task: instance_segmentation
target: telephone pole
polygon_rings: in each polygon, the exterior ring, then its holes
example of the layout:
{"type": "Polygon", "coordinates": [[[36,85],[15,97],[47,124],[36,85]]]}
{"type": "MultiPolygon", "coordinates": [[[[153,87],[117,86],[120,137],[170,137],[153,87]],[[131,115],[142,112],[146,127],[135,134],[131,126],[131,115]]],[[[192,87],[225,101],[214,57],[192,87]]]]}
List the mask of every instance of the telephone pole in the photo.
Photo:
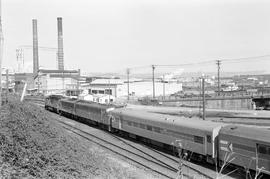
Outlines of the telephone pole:
{"type": "Polygon", "coordinates": [[[155,97],[155,87],[154,74],[155,67],[156,66],[152,65],[152,75],[153,89],[153,100],[155,97]]]}
{"type": "Polygon", "coordinates": [[[77,79],[76,92],[77,90],[76,94],[79,98],[80,92],[80,80],[79,82],[81,74],[81,70],[79,68],[78,70],[77,79]]]}
{"type": "Polygon", "coordinates": [[[203,75],[202,80],[202,91],[203,105],[203,112],[202,117],[204,121],[205,119],[205,79],[203,75]]]}
{"type": "Polygon", "coordinates": [[[9,72],[7,68],[6,71],[6,102],[8,102],[8,98],[9,88],[9,72]]]}
{"type": "Polygon", "coordinates": [[[165,75],[163,75],[163,100],[165,100],[165,75]]]}
{"type": "Polygon", "coordinates": [[[129,100],[129,79],[130,69],[128,67],[127,72],[127,100],[129,100]]]}
{"type": "Polygon", "coordinates": [[[2,29],[2,12],[1,7],[2,9],[2,4],[1,0],[0,1],[0,109],[2,105],[2,69],[3,53],[3,43],[4,41],[2,29]]]}
{"type": "Polygon", "coordinates": [[[221,62],[222,61],[218,60],[216,62],[218,69],[218,75],[217,73],[218,77],[218,96],[220,96],[220,68],[221,62]]]}

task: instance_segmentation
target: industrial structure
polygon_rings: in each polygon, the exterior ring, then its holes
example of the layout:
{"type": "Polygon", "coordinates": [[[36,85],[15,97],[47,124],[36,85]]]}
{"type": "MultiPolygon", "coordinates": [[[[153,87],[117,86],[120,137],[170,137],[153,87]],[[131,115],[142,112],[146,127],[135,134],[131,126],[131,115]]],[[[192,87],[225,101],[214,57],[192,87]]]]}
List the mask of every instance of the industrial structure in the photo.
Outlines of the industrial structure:
{"type": "Polygon", "coordinates": [[[58,64],[58,70],[64,70],[64,59],[63,44],[63,33],[62,18],[60,17],[58,17],[57,20],[58,37],[58,50],[57,54],[58,64]]]}
{"type": "Polygon", "coordinates": [[[0,1],[0,108],[2,104],[2,69],[3,53],[3,43],[4,41],[2,29],[2,4],[1,0],[0,1]]]}
{"type": "Polygon", "coordinates": [[[38,39],[37,24],[37,20],[35,19],[32,20],[33,34],[33,74],[36,74],[38,72],[39,68],[39,63],[38,48],[38,39]]]}
{"type": "Polygon", "coordinates": [[[57,21],[57,34],[58,38],[57,42],[58,44],[58,48],[44,47],[40,47],[38,44],[38,36],[37,19],[32,19],[33,41],[33,46],[25,45],[19,47],[16,51],[17,60],[18,64],[18,73],[13,74],[13,78],[15,85],[14,90],[19,93],[21,92],[25,84],[27,83],[27,91],[30,93],[40,93],[45,94],[60,93],[64,94],[67,90],[71,91],[78,90],[80,85],[80,70],[64,70],[64,64],[63,41],[63,31],[62,18],[58,16],[57,21]],[[57,58],[57,65],[56,69],[40,69],[39,62],[39,49],[48,51],[56,52],[57,58]],[[24,64],[24,49],[33,49],[33,69],[32,73],[27,73],[23,72],[22,68],[24,64]]]}
{"type": "Polygon", "coordinates": [[[45,70],[41,69],[38,71],[39,85],[38,91],[44,94],[64,93],[67,91],[65,90],[76,90],[78,87],[78,81],[80,77],[80,70],[45,70]]]}

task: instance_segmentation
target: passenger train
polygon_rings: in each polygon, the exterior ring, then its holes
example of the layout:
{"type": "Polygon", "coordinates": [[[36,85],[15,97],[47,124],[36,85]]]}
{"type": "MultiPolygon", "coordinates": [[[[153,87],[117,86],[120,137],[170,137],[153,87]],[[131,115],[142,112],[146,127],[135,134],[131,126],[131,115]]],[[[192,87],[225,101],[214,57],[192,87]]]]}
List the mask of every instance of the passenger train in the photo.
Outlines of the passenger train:
{"type": "Polygon", "coordinates": [[[175,151],[181,151],[198,160],[203,160],[209,163],[220,165],[227,161],[236,166],[240,169],[257,171],[260,169],[263,174],[270,175],[270,130],[264,128],[248,127],[205,121],[198,119],[179,117],[146,112],[140,110],[130,109],[113,105],[106,105],[74,99],[67,99],[59,95],[52,95],[45,98],[45,108],[52,111],[75,118],[81,121],[98,125],[106,129],[111,132],[127,135],[137,140],[143,141],[153,145],[161,147],[166,150],[175,151]]]}

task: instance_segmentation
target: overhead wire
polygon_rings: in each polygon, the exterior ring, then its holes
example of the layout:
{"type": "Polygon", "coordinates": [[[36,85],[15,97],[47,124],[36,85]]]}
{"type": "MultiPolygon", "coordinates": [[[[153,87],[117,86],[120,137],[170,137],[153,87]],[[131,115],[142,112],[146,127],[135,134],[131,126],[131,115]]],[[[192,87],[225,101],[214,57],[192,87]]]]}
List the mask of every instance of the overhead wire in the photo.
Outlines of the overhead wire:
{"type": "MultiPolygon", "coordinates": [[[[234,63],[238,62],[236,63],[243,61],[256,60],[260,59],[261,60],[266,60],[267,57],[270,57],[270,55],[266,54],[268,55],[255,56],[247,57],[238,58],[224,59],[220,58],[220,61],[225,63],[230,62],[230,63],[234,63]]],[[[215,63],[218,61],[216,60],[207,60],[209,61],[204,61],[191,63],[175,64],[161,64],[160,65],[158,64],[153,66],[160,67],[179,67],[188,66],[199,65],[215,63]]]]}

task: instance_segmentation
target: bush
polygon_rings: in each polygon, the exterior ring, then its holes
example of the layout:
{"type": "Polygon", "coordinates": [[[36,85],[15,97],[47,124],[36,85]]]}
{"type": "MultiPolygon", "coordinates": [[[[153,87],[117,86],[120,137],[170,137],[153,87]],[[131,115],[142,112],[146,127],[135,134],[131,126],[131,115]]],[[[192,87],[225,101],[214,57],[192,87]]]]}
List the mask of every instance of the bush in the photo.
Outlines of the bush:
{"type": "Polygon", "coordinates": [[[96,165],[98,157],[92,153],[82,144],[78,143],[78,139],[67,134],[58,124],[51,120],[49,120],[50,115],[38,108],[27,103],[19,103],[16,101],[11,101],[1,109],[0,132],[0,165],[1,175],[5,177],[10,177],[21,178],[25,177],[42,178],[87,178],[91,175],[98,175],[96,165]]]}

